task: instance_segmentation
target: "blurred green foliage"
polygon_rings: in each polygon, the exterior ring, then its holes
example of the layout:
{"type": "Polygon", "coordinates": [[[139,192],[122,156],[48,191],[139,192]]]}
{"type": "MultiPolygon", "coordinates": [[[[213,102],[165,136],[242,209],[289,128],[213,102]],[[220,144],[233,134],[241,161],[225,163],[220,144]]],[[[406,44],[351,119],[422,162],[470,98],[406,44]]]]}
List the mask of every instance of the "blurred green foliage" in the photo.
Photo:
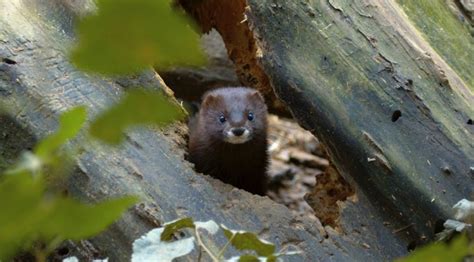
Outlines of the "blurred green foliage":
{"type": "MultiPolygon", "coordinates": [[[[93,236],[103,230],[120,216],[124,210],[138,200],[132,196],[114,200],[110,200],[94,205],[87,205],[70,198],[57,194],[46,181],[48,176],[53,173],[60,173],[64,176],[66,155],[64,145],[72,139],[78,139],[81,130],[87,119],[87,112],[85,107],[77,107],[60,115],[58,130],[38,143],[32,152],[25,152],[16,165],[0,176],[0,209],[3,213],[0,217],[0,261],[9,259],[20,250],[28,250],[39,241],[46,244],[46,248],[38,253],[45,255],[53,250],[60,243],[66,239],[76,240],[93,236]]],[[[157,124],[161,125],[183,116],[184,112],[175,104],[170,101],[160,92],[138,89],[134,89],[124,94],[123,98],[114,106],[110,107],[93,121],[88,132],[93,136],[105,142],[116,144],[120,142],[125,129],[132,125],[145,124],[157,124]]]]}
{"type": "MultiPolygon", "coordinates": [[[[131,205],[138,200],[133,197],[109,200],[93,205],[88,205],[58,193],[51,185],[49,175],[56,173],[63,175],[68,170],[63,167],[69,163],[64,161],[76,147],[84,145],[78,142],[65,151],[65,144],[72,139],[89,139],[86,135],[80,136],[80,131],[87,119],[86,107],[77,107],[61,115],[58,130],[38,143],[33,152],[25,152],[17,164],[0,177],[0,261],[7,260],[21,250],[29,250],[40,247],[35,253],[38,259],[42,260],[65,239],[76,240],[93,236],[103,230],[114,221],[131,205]]],[[[71,53],[71,60],[79,68],[85,71],[109,75],[132,74],[153,66],[159,68],[174,65],[198,65],[204,62],[204,56],[199,46],[199,37],[192,23],[180,12],[172,8],[170,0],[96,0],[98,11],[81,19],[77,28],[78,43],[71,53]]],[[[182,109],[160,92],[140,89],[134,89],[125,93],[122,99],[115,105],[107,109],[92,122],[87,133],[103,142],[116,145],[122,141],[123,133],[130,126],[139,125],[166,124],[185,115],[182,109]]]]}
{"type": "Polygon", "coordinates": [[[31,249],[33,244],[39,241],[46,244],[45,249],[39,251],[46,254],[51,251],[62,241],[66,239],[77,240],[95,235],[119,218],[125,209],[137,201],[134,197],[129,197],[101,202],[95,205],[89,205],[83,204],[69,197],[61,195],[50,188],[46,182],[46,175],[59,166],[51,165],[54,159],[61,159],[64,152],[62,147],[71,139],[76,137],[85,122],[87,114],[85,107],[78,107],[62,114],[60,118],[59,130],[42,140],[34,149],[34,154],[30,152],[25,152],[23,157],[19,164],[0,176],[0,209],[2,213],[0,217],[0,260],[7,260],[19,250],[26,250],[31,249]]]}
{"type": "Polygon", "coordinates": [[[0,209],[3,213],[0,217],[0,260],[7,260],[19,250],[28,250],[37,240],[47,244],[45,253],[52,251],[60,242],[66,239],[77,240],[95,235],[104,229],[118,218],[126,208],[136,202],[136,198],[130,197],[105,201],[96,205],[86,205],[68,197],[61,196],[47,191],[44,180],[40,177],[33,177],[28,171],[13,175],[7,175],[0,181],[0,209]]]}
{"type": "Polygon", "coordinates": [[[91,123],[91,135],[102,140],[104,142],[115,145],[121,142],[123,137],[123,133],[127,127],[140,124],[145,125],[156,124],[161,125],[169,123],[175,120],[180,119],[185,115],[183,110],[176,104],[167,99],[164,95],[159,92],[140,89],[134,89],[129,91],[117,104],[109,108],[91,123]]]}
{"type": "Polygon", "coordinates": [[[62,114],[59,119],[59,128],[57,132],[42,140],[35,148],[34,153],[44,161],[48,160],[47,158],[54,155],[57,150],[70,139],[74,138],[78,133],[86,121],[87,115],[86,107],[82,106],[73,109],[62,114]]]}
{"type": "Polygon", "coordinates": [[[424,247],[420,248],[416,250],[408,256],[397,260],[399,262],[420,262],[424,261],[437,262],[446,262],[444,261],[460,262],[468,255],[474,255],[474,248],[472,244],[470,244],[466,235],[462,235],[452,240],[450,244],[442,242],[438,242],[432,243],[424,247]]]}
{"type": "Polygon", "coordinates": [[[84,18],[79,23],[77,32],[79,41],[71,56],[73,63],[81,69],[86,71],[107,74],[124,74],[135,73],[152,66],[159,68],[175,65],[192,65],[201,64],[205,61],[203,53],[199,46],[199,36],[190,20],[185,17],[181,12],[174,10],[169,0],[97,0],[98,13],[84,18]]]}
{"type": "MultiPolygon", "coordinates": [[[[241,255],[238,261],[241,262],[258,262],[262,261],[259,257],[251,255],[241,255]]],[[[266,257],[264,261],[269,262],[273,262],[277,261],[277,257],[273,256],[269,257],[266,257]]]]}

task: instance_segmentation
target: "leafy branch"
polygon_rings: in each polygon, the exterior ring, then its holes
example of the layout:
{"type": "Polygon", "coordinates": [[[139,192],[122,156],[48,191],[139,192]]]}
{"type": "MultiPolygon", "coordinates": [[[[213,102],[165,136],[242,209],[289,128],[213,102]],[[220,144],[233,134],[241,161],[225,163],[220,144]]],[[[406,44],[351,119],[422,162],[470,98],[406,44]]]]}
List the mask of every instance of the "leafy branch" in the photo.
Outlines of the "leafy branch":
{"type": "Polygon", "coordinates": [[[157,228],[150,231],[134,242],[133,249],[132,262],[145,261],[170,261],[176,258],[190,254],[194,249],[195,245],[206,252],[209,257],[213,262],[226,261],[277,261],[278,258],[287,255],[294,255],[299,253],[292,251],[275,253],[275,245],[258,237],[255,233],[244,231],[229,230],[225,225],[219,225],[212,220],[204,222],[197,221],[195,222],[190,218],[183,218],[170,222],[166,223],[163,227],[157,228]],[[200,230],[204,230],[208,232],[210,236],[215,235],[219,232],[219,228],[228,241],[223,247],[216,251],[206,244],[202,237],[200,230]],[[244,253],[239,256],[235,256],[225,260],[224,255],[230,246],[244,253]],[[179,239],[175,237],[185,229],[193,229],[194,236],[179,239]]]}

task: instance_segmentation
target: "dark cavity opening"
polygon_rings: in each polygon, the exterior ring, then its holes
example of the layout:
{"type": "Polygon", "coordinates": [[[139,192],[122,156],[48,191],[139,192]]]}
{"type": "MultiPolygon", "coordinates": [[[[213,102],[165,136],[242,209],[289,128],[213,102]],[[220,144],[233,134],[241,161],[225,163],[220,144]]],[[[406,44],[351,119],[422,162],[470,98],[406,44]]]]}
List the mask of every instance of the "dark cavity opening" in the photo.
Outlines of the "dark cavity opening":
{"type": "Polygon", "coordinates": [[[3,62],[7,64],[13,65],[17,64],[17,62],[11,59],[7,58],[3,58],[2,61],[3,62]]]}
{"type": "Polygon", "coordinates": [[[469,125],[473,125],[473,120],[472,119],[468,119],[467,124],[469,125]]]}
{"type": "Polygon", "coordinates": [[[63,248],[59,248],[57,251],[57,254],[62,257],[63,257],[67,256],[70,252],[69,248],[67,247],[61,247],[63,248]]]}
{"type": "Polygon", "coordinates": [[[407,251],[412,251],[416,248],[417,244],[415,240],[411,241],[407,246],[407,251]]]}
{"type": "Polygon", "coordinates": [[[391,118],[392,122],[396,122],[402,115],[401,111],[399,110],[395,110],[397,111],[394,111],[391,118]]]}
{"type": "Polygon", "coordinates": [[[443,173],[446,175],[451,175],[452,173],[449,167],[447,166],[446,166],[442,168],[443,173]]]}
{"type": "Polygon", "coordinates": [[[436,234],[442,232],[444,229],[444,224],[445,220],[439,219],[437,220],[436,221],[434,227],[434,234],[436,234]]]}
{"type": "MultiPolygon", "coordinates": [[[[346,200],[355,194],[354,190],[334,168],[330,167],[329,157],[318,139],[307,131],[302,129],[289,115],[279,114],[279,110],[272,110],[271,104],[267,103],[270,113],[268,134],[272,151],[268,154],[271,160],[268,166],[267,195],[273,200],[288,207],[298,214],[308,216],[317,216],[323,224],[338,229],[340,212],[337,202],[346,200]]],[[[176,97],[181,100],[192,116],[196,114],[201,103],[201,97],[205,92],[218,87],[235,86],[247,86],[255,81],[248,81],[241,83],[237,74],[235,66],[227,57],[228,53],[221,37],[217,31],[213,30],[208,34],[204,35],[201,39],[206,51],[213,58],[210,63],[217,63],[206,69],[211,73],[207,74],[186,70],[172,70],[159,72],[166,84],[172,88],[176,97]],[[215,55],[219,55],[219,60],[214,60],[215,55]],[[213,71],[216,66],[219,71],[213,71]]],[[[240,67],[253,72],[253,63],[243,61],[240,67]]],[[[331,61],[330,57],[324,55],[320,58],[326,67],[331,61]]],[[[189,136],[183,132],[183,139],[189,146],[189,136]]],[[[185,152],[185,158],[192,163],[189,152],[185,152]]],[[[241,79],[251,79],[255,77],[241,75],[241,79]]]]}

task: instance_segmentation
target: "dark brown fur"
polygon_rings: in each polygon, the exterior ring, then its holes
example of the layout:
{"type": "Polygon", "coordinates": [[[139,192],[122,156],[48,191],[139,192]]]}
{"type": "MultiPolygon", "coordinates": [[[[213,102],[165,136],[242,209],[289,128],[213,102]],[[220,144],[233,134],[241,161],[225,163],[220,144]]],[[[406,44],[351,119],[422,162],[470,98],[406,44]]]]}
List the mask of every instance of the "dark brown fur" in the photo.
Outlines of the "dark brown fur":
{"type": "Polygon", "coordinates": [[[190,161],[194,163],[196,171],[208,174],[225,182],[255,194],[264,195],[266,184],[266,169],[268,164],[267,145],[267,108],[262,97],[258,91],[248,88],[222,88],[211,91],[204,95],[200,110],[196,117],[190,121],[190,132],[189,151],[190,161]],[[226,129],[244,126],[249,132],[249,141],[239,144],[234,144],[225,141],[226,129]],[[222,123],[218,120],[221,115],[225,116],[226,122],[222,123]],[[247,116],[252,111],[254,118],[251,122],[247,116]]]}

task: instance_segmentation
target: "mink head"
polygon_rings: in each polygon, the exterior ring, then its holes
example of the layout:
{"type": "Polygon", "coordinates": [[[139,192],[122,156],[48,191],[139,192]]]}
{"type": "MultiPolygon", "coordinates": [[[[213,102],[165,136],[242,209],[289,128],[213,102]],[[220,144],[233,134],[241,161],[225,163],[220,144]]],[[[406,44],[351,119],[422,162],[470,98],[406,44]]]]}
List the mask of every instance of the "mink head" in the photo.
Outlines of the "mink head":
{"type": "Polygon", "coordinates": [[[222,88],[211,91],[204,95],[200,113],[200,123],[205,125],[205,129],[208,135],[216,139],[233,144],[241,144],[249,142],[255,139],[266,139],[267,117],[267,109],[263,98],[259,92],[253,89],[240,87],[238,88],[222,88]]]}

